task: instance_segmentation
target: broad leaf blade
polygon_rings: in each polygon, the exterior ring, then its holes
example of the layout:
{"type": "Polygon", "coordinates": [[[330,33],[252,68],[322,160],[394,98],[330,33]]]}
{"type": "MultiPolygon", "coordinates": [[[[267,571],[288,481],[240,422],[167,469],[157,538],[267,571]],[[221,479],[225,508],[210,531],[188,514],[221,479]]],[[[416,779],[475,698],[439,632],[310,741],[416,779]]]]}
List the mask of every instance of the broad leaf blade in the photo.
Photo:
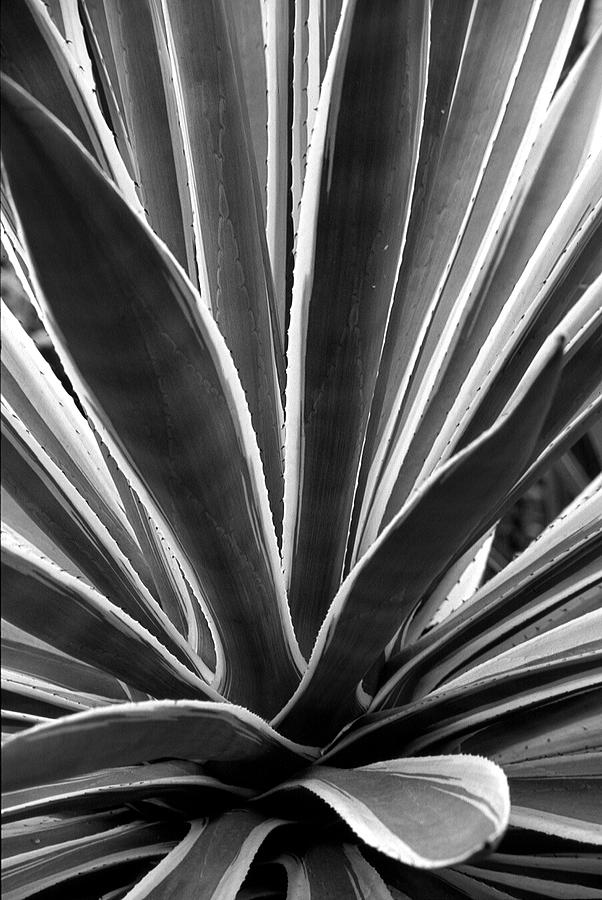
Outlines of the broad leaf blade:
{"type": "MultiPolygon", "coordinates": [[[[116,464],[97,432],[96,437],[121,498],[129,521],[134,531],[148,567],[152,585],[151,589],[167,616],[197,654],[211,673],[215,672],[216,661],[215,648],[208,620],[207,604],[198,599],[202,596],[198,582],[194,583],[197,592],[193,592],[183,573],[183,562],[179,559],[156,520],[142,503],[125,476],[116,464]]],[[[205,677],[213,678],[206,672],[205,677]]]]}
{"type": "Polygon", "coordinates": [[[289,134],[289,120],[292,102],[290,83],[289,62],[293,41],[293,5],[279,0],[264,0],[264,44],[266,73],[267,135],[266,186],[266,238],[273,277],[279,334],[284,348],[287,333],[290,304],[288,277],[290,273],[291,260],[289,256],[292,248],[291,233],[291,174],[290,170],[292,153],[289,134]]]}
{"type": "Polygon", "coordinates": [[[264,48],[264,5],[262,0],[248,0],[244,3],[228,0],[228,4],[236,32],[238,55],[243,82],[260,190],[265,217],[267,173],[267,131],[266,126],[267,116],[266,63],[264,48]]]}
{"type": "Polygon", "coordinates": [[[286,782],[271,794],[302,788],[316,795],[335,811],[363,842],[393,859],[420,868],[436,868],[465,859],[498,840],[507,825],[510,807],[507,783],[502,771],[487,760],[464,756],[397,759],[349,770],[318,766],[303,776],[286,782]],[[457,828],[449,829],[450,819],[457,823],[457,828]]]}
{"type": "Polygon", "coordinates": [[[48,307],[49,325],[58,341],[70,348],[69,371],[96,420],[102,422],[102,438],[146,505],[159,511],[159,522],[170,536],[175,532],[214,615],[220,684],[228,696],[267,712],[274,711],[296,687],[301,660],[292,631],[259,455],[243,393],[232,362],[217,327],[177,265],[62,128],[24,94],[8,85],[5,119],[5,159],[23,225],[48,307]],[[56,211],[52,222],[39,216],[40,203],[56,211]],[[89,217],[87,207],[93,196],[95,215],[89,217]],[[177,368],[172,365],[174,350],[178,359],[177,368]]]}
{"type": "Polygon", "coordinates": [[[279,735],[257,716],[242,708],[230,704],[195,701],[165,701],[121,705],[115,707],[71,716],[51,725],[31,730],[5,744],[2,751],[4,764],[3,781],[5,790],[14,790],[93,772],[107,767],[133,765],[141,762],[175,757],[203,763],[209,773],[240,784],[261,784],[275,779],[309,763],[315,755],[315,750],[292,743],[279,735]]]}

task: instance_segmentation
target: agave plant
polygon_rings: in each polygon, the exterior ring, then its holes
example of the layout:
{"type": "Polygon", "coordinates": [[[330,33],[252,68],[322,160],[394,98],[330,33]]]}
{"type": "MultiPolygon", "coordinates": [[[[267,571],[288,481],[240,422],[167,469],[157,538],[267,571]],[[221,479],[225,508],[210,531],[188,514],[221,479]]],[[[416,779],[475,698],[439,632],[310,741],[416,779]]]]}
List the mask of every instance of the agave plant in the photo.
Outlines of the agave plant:
{"type": "Polygon", "coordinates": [[[601,479],[589,485],[524,552],[482,583],[495,527],[520,496],[600,418],[602,376],[602,38],[567,60],[582,15],[582,0],[350,0],[237,2],[233,0],[5,0],[3,35],[3,239],[15,270],[52,340],[75,392],[72,399],[11,313],[3,309],[4,604],[3,675],[4,896],[8,897],[376,899],[601,898],[602,598],[601,479]]]}

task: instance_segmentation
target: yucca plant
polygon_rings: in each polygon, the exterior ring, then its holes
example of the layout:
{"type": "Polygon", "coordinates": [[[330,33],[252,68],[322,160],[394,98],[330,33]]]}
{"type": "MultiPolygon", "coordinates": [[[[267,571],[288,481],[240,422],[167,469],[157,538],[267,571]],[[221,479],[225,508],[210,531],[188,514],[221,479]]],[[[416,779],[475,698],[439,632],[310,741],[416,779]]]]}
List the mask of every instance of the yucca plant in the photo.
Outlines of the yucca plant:
{"type": "Polygon", "coordinates": [[[591,482],[537,540],[482,584],[495,525],[521,495],[594,424],[602,406],[601,38],[566,65],[582,13],[581,0],[264,0],[3,0],[3,236],[10,259],[53,342],[75,392],[72,400],[11,313],[4,309],[2,432],[5,486],[3,687],[4,885],[5,897],[368,899],[601,898],[602,594],[601,481],[591,482]]]}

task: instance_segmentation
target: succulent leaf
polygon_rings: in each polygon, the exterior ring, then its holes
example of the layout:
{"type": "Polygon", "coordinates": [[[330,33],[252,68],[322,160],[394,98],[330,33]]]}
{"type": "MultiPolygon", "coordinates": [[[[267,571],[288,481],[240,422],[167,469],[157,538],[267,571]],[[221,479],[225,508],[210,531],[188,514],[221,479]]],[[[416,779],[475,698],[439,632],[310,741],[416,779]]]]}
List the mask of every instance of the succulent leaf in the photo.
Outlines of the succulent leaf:
{"type": "Polygon", "coordinates": [[[3,888],[8,898],[65,896],[107,900],[204,897],[214,900],[515,900],[519,897],[600,900],[602,810],[602,151],[602,39],[594,5],[581,0],[282,0],[4,0],[1,62],[3,111],[2,211],[2,564],[5,592],[2,626],[3,888]]]}

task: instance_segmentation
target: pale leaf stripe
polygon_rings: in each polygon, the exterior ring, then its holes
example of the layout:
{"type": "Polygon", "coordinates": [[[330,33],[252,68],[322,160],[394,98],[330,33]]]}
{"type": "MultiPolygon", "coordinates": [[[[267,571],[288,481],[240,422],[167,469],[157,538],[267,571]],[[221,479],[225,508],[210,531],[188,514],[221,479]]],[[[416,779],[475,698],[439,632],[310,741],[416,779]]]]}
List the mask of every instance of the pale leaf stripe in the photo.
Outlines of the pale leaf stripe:
{"type": "Polygon", "coordinates": [[[282,737],[258,716],[241,707],[219,702],[158,700],[132,704],[128,703],[73,715],[48,726],[31,730],[8,743],[4,749],[3,779],[6,789],[12,790],[87,773],[113,766],[130,765],[155,759],[177,757],[207,764],[207,772],[227,778],[237,776],[237,782],[272,779],[278,771],[286,773],[308,764],[317,754],[316,749],[296,744],[282,737]]]}
{"type": "Polygon", "coordinates": [[[267,796],[299,788],[312,792],[330,806],[366,844],[403,863],[421,868],[433,868],[452,864],[466,858],[495,841],[506,830],[510,809],[508,786],[502,770],[483,758],[464,756],[440,756],[390,760],[356,769],[344,770],[318,766],[268,792],[267,796]],[[459,826],[451,832],[447,825],[452,815],[459,826]]]}
{"type": "Polygon", "coordinates": [[[202,819],[192,822],[188,835],[126,895],[125,900],[163,900],[165,896],[176,897],[180,900],[219,900],[234,897],[241,885],[255,856],[268,835],[285,822],[279,819],[267,818],[251,810],[238,810],[234,809],[211,820],[202,819]]]}

